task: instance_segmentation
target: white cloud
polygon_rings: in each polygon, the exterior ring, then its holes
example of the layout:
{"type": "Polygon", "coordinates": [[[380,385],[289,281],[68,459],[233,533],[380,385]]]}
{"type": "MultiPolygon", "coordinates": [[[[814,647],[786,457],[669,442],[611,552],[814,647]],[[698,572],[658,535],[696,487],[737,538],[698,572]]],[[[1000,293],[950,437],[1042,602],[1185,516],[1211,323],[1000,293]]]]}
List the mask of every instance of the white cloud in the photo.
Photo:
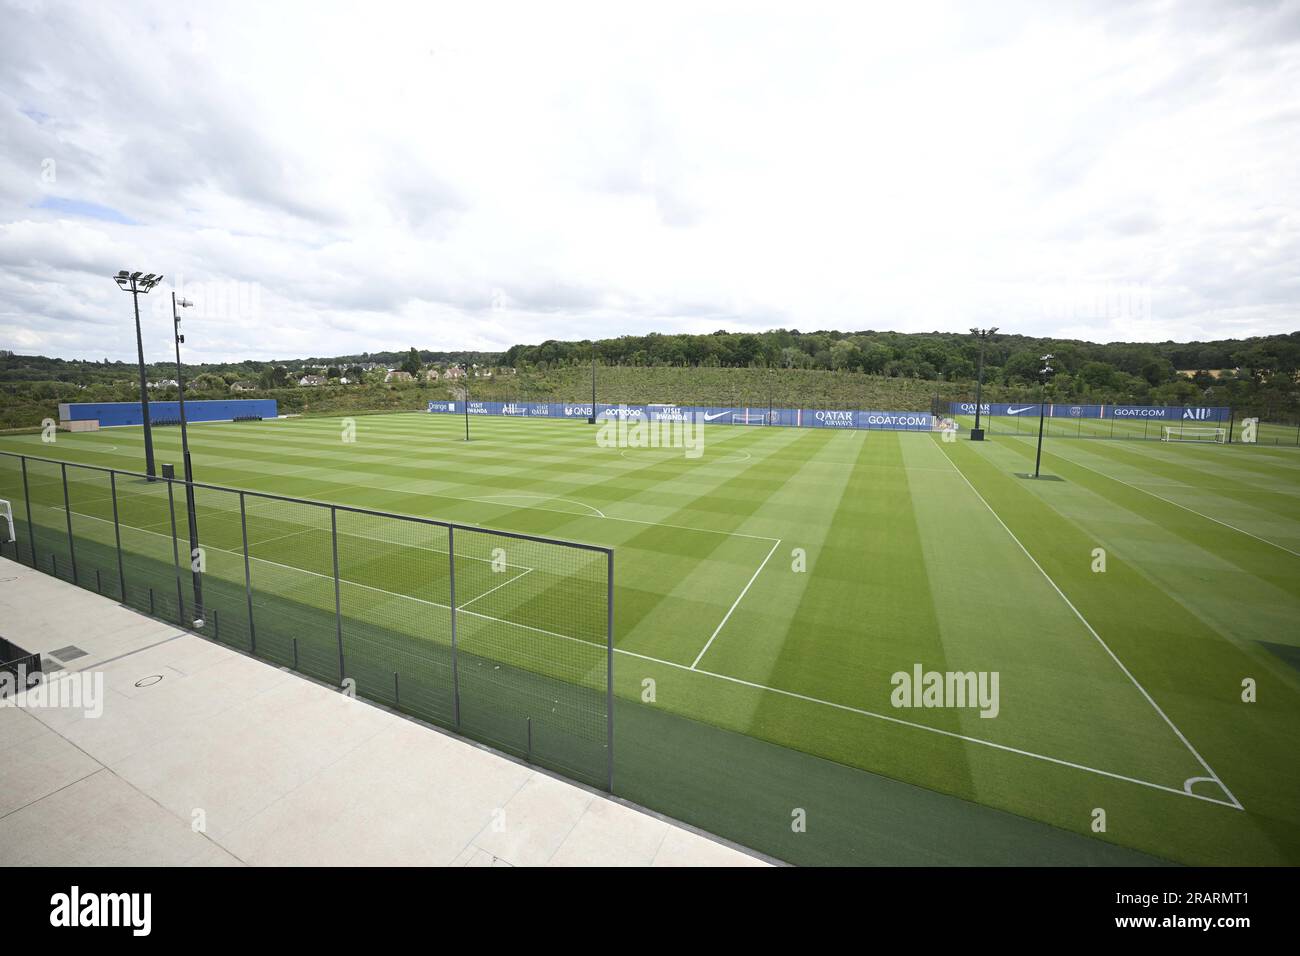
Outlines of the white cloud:
{"type": "MultiPolygon", "coordinates": [[[[520,340],[722,328],[958,329],[993,318],[1006,330],[1101,339],[1217,338],[1296,329],[1300,120],[1293,93],[1300,56],[1298,3],[1068,5],[931,3],[883,6],[385,5],[155,3],[122,11],[89,2],[72,6],[10,5],[0,55],[0,344],[73,357],[132,356],[129,302],[108,278],[121,267],[181,276],[199,305],[186,342],[195,358],[279,357],[401,348],[504,348],[520,340]],[[109,207],[137,224],[131,226],[38,207],[49,199],[109,207]],[[1119,315],[1093,307],[1100,290],[1141,290],[1142,312],[1119,315]]],[[[166,354],[166,293],[158,289],[145,316],[150,354],[166,354]]]]}

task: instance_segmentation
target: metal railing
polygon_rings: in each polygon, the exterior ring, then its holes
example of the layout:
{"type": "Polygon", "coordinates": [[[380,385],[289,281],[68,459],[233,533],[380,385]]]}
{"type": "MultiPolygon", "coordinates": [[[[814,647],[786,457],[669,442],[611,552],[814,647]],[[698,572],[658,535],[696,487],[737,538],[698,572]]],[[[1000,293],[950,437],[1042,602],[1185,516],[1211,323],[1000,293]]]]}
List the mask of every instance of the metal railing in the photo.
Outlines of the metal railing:
{"type": "Polygon", "coordinates": [[[0,495],[13,505],[16,541],[0,544],[1,554],[228,645],[484,742],[594,786],[613,788],[613,552],[609,548],[432,519],[164,477],[0,452],[0,495]],[[186,511],[192,506],[198,546],[191,550],[186,511]]]}

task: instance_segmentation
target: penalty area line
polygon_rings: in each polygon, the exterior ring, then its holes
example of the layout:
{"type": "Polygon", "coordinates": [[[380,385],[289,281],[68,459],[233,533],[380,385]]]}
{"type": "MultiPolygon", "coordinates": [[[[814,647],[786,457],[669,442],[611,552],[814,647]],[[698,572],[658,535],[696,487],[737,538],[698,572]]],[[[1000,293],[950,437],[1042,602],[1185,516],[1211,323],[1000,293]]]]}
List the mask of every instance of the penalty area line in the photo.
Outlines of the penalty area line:
{"type": "Polygon", "coordinates": [[[739,604],[781,543],[781,539],[777,539],[765,557],[733,603],[691,665],[690,669],[694,670],[739,604]]]}

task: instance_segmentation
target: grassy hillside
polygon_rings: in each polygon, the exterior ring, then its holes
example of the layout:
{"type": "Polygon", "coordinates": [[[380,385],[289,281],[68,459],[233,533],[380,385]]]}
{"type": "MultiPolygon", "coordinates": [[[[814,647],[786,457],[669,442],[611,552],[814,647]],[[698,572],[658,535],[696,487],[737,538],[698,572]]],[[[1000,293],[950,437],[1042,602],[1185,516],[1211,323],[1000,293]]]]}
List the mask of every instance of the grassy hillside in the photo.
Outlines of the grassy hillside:
{"type": "MultiPolygon", "coordinates": [[[[766,407],[770,399],[774,407],[868,408],[898,410],[928,410],[934,397],[950,399],[965,398],[973,393],[969,384],[886,377],[850,372],[791,369],[657,367],[601,367],[597,374],[597,398],[602,402],[766,407]]],[[[532,371],[487,382],[476,381],[471,385],[474,397],[486,399],[554,400],[575,401],[591,397],[591,369],[571,366],[544,371],[532,371]]],[[[985,396],[992,400],[1018,400],[1030,393],[1024,388],[985,388],[985,396]]]]}

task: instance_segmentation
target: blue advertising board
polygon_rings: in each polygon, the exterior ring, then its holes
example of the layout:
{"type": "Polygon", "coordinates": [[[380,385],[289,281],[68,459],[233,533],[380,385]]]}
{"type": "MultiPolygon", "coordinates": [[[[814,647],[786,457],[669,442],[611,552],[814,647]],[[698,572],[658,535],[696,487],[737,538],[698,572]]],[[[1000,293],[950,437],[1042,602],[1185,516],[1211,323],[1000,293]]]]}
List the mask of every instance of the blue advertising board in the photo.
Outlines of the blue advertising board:
{"type": "MultiPolygon", "coordinates": [[[[1063,418],[1177,421],[1227,422],[1232,411],[1227,407],[1157,406],[1141,406],[1064,403],[1047,403],[1046,417],[1063,418]]],[[[981,414],[986,416],[1037,417],[1041,411],[1038,403],[981,403],[981,414]]],[[[955,402],[950,404],[950,414],[975,415],[975,402],[955,402]]]]}
{"type": "MultiPolygon", "coordinates": [[[[928,412],[876,410],[835,410],[706,406],[682,406],[662,404],[638,405],[614,405],[597,403],[595,416],[598,421],[692,422],[749,426],[809,427],[854,430],[870,429],[887,430],[928,431],[943,427],[944,421],[928,412]]],[[[468,414],[477,415],[585,420],[591,416],[593,406],[589,403],[540,403],[485,401],[469,401],[468,414]]],[[[465,414],[465,405],[454,401],[429,401],[426,410],[431,413],[465,414]]]]}
{"type": "MultiPolygon", "coordinates": [[[[278,414],[277,402],[272,399],[197,400],[185,402],[186,420],[190,422],[229,421],[238,418],[275,418],[278,414]]],[[[143,425],[142,403],[137,402],[110,402],[106,403],[59,403],[60,421],[98,420],[102,427],[133,425],[143,425]]],[[[179,403],[174,401],[150,401],[150,422],[179,420],[179,403]]]]}

